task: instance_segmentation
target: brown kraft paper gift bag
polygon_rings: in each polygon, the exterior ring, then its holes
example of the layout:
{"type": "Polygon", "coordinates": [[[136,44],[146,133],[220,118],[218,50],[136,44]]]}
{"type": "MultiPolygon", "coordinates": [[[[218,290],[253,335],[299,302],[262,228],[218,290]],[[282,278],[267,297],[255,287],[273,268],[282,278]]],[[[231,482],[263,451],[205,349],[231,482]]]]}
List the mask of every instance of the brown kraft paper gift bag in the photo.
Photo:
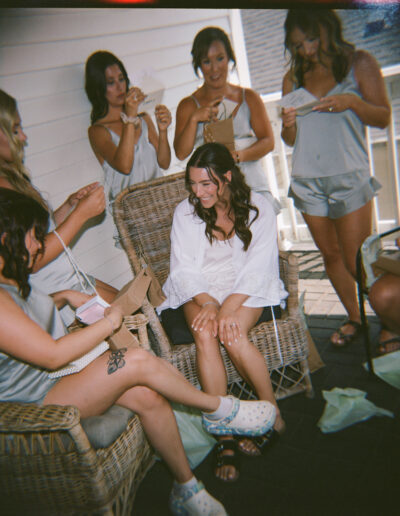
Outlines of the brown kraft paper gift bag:
{"type": "Polygon", "coordinates": [[[206,143],[215,142],[223,144],[231,151],[235,150],[234,140],[233,119],[231,116],[230,118],[221,121],[206,123],[204,124],[203,133],[203,138],[206,143]]]}
{"type": "MultiPolygon", "coordinates": [[[[137,311],[142,305],[145,296],[152,280],[146,269],[142,269],[140,273],[120,290],[112,304],[112,306],[120,306],[124,316],[130,315],[137,311]]],[[[137,339],[126,327],[123,323],[118,331],[108,338],[110,349],[115,350],[128,347],[136,347],[140,344],[137,339]]]]}

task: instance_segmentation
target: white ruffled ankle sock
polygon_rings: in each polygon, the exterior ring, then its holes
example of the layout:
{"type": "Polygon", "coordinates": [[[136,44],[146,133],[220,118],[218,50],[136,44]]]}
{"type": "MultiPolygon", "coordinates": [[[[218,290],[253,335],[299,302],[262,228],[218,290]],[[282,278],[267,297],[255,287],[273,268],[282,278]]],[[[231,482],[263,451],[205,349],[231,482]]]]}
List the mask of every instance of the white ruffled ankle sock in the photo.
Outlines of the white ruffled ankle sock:
{"type": "Polygon", "coordinates": [[[192,478],[187,481],[183,483],[180,483],[175,480],[174,479],[173,486],[173,491],[179,493],[184,493],[184,491],[194,488],[197,484],[197,479],[194,475],[192,478]]]}
{"type": "Polygon", "coordinates": [[[218,408],[213,412],[209,413],[205,413],[207,417],[207,419],[213,420],[217,420],[225,417],[231,413],[233,402],[232,398],[219,396],[220,400],[220,404],[218,408]]]}

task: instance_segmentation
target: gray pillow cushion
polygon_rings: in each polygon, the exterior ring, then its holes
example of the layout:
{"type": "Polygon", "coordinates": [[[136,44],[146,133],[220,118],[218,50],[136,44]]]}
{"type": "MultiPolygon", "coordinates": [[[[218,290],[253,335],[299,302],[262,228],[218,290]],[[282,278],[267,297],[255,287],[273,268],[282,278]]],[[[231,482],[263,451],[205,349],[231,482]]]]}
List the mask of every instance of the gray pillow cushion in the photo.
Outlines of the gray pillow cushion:
{"type": "Polygon", "coordinates": [[[111,445],[125,429],[130,419],[134,416],[134,412],[124,407],[117,405],[112,405],[104,414],[97,416],[93,416],[81,419],[81,424],[88,437],[88,438],[94,449],[105,448],[111,445]]]}

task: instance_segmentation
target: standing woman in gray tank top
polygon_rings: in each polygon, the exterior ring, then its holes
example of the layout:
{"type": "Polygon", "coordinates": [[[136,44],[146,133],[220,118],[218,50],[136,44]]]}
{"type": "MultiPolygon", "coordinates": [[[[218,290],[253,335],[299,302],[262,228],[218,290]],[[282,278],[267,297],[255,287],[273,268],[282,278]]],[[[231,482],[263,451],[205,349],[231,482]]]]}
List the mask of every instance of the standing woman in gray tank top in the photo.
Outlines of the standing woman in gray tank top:
{"type": "Polygon", "coordinates": [[[355,286],[356,253],[361,244],[371,232],[372,199],[381,185],[370,175],[368,156],[365,139],[365,125],[383,128],[388,125],[391,111],[379,65],[369,53],[358,49],[343,39],[340,19],[331,9],[303,10],[288,10],[285,25],[285,46],[290,55],[290,67],[283,80],[283,96],[299,88],[303,88],[320,101],[307,115],[298,116],[294,107],[283,109],[282,118],[282,137],[286,144],[294,146],[292,178],[289,194],[293,199],[296,207],[301,211],[315,242],[322,254],[328,276],[348,314],[348,318],[331,337],[332,344],[341,347],[351,343],[360,330],[360,316],[357,302],[355,286]]]}
{"type": "Polygon", "coordinates": [[[203,84],[189,96],[181,100],[177,108],[174,147],[177,159],[184,160],[197,148],[205,142],[203,136],[204,123],[217,121],[219,105],[223,100],[222,108],[232,101],[232,116],[235,149],[231,153],[251,189],[264,195],[272,204],[277,214],[280,208],[279,203],[271,194],[266,173],[262,164],[261,159],[274,149],[274,140],[272,128],[262,99],[254,90],[236,85],[228,82],[229,64],[236,64],[234,52],[227,34],[218,27],[205,27],[195,37],[191,50],[194,72],[199,77],[199,69],[203,78],[203,84]]]}
{"type": "Polygon", "coordinates": [[[85,71],[85,88],[88,98],[92,105],[91,118],[91,125],[88,130],[89,140],[96,157],[103,168],[105,181],[105,188],[109,201],[111,211],[114,199],[124,189],[130,185],[154,179],[163,176],[160,169],[168,169],[171,159],[171,155],[167,132],[171,119],[171,113],[165,105],[157,105],[155,109],[156,128],[149,114],[139,111],[140,105],[146,97],[139,87],[130,87],[128,75],[123,63],[114,55],[107,51],[97,51],[90,55],[86,62],[85,71]]]}

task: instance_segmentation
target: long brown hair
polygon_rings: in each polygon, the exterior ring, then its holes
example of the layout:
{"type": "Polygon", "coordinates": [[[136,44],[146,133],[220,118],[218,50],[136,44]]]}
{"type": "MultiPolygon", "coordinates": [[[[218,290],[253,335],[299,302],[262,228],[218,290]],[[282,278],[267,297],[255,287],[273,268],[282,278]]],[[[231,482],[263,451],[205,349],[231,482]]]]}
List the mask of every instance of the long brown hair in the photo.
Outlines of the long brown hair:
{"type": "Polygon", "coordinates": [[[0,158],[0,176],[6,179],[12,188],[22,193],[31,197],[42,205],[48,211],[47,204],[40,194],[33,186],[30,179],[29,173],[24,164],[24,143],[20,142],[17,137],[13,134],[13,127],[17,119],[17,103],[15,99],[4,91],[0,89],[0,129],[6,137],[10,148],[12,161],[10,162],[0,158]]]}
{"type": "Polygon", "coordinates": [[[348,73],[353,53],[355,48],[353,44],[345,40],[342,35],[342,28],[340,19],[334,11],[329,9],[289,9],[287,15],[284,26],[285,32],[285,51],[289,52],[290,56],[289,64],[291,76],[291,79],[297,87],[304,86],[304,74],[307,70],[305,60],[298,54],[291,41],[291,34],[294,29],[298,28],[309,38],[320,38],[321,28],[323,27],[326,31],[328,43],[327,49],[322,49],[320,44],[318,52],[320,61],[324,55],[328,57],[332,60],[332,72],[337,83],[341,83],[348,73]]]}
{"type": "Polygon", "coordinates": [[[236,164],[230,152],[224,145],[217,143],[207,143],[197,148],[187,163],[185,179],[186,187],[189,192],[189,202],[193,205],[195,212],[206,224],[206,235],[211,244],[216,237],[213,235],[213,231],[217,231],[223,234],[224,238],[227,239],[235,232],[243,243],[243,249],[246,251],[251,243],[252,235],[250,227],[259,214],[258,208],[250,203],[251,192],[250,188],[246,183],[242,173],[236,164]],[[210,179],[214,184],[218,184],[217,177],[222,183],[226,183],[231,193],[230,200],[230,208],[229,215],[231,215],[234,226],[229,234],[226,234],[223,229],[216,225],[217,215],[215,208],[203,208],[198,198],[194,195],[190,183],[190,168],[193,167],[205,169],[208,173],[210,179]],[[229,171],[231,171],[231,180],[229,183],[225,175],[229,171]],[[250,219],[250,212],[254,211],[254,216],[250,219]]]}

